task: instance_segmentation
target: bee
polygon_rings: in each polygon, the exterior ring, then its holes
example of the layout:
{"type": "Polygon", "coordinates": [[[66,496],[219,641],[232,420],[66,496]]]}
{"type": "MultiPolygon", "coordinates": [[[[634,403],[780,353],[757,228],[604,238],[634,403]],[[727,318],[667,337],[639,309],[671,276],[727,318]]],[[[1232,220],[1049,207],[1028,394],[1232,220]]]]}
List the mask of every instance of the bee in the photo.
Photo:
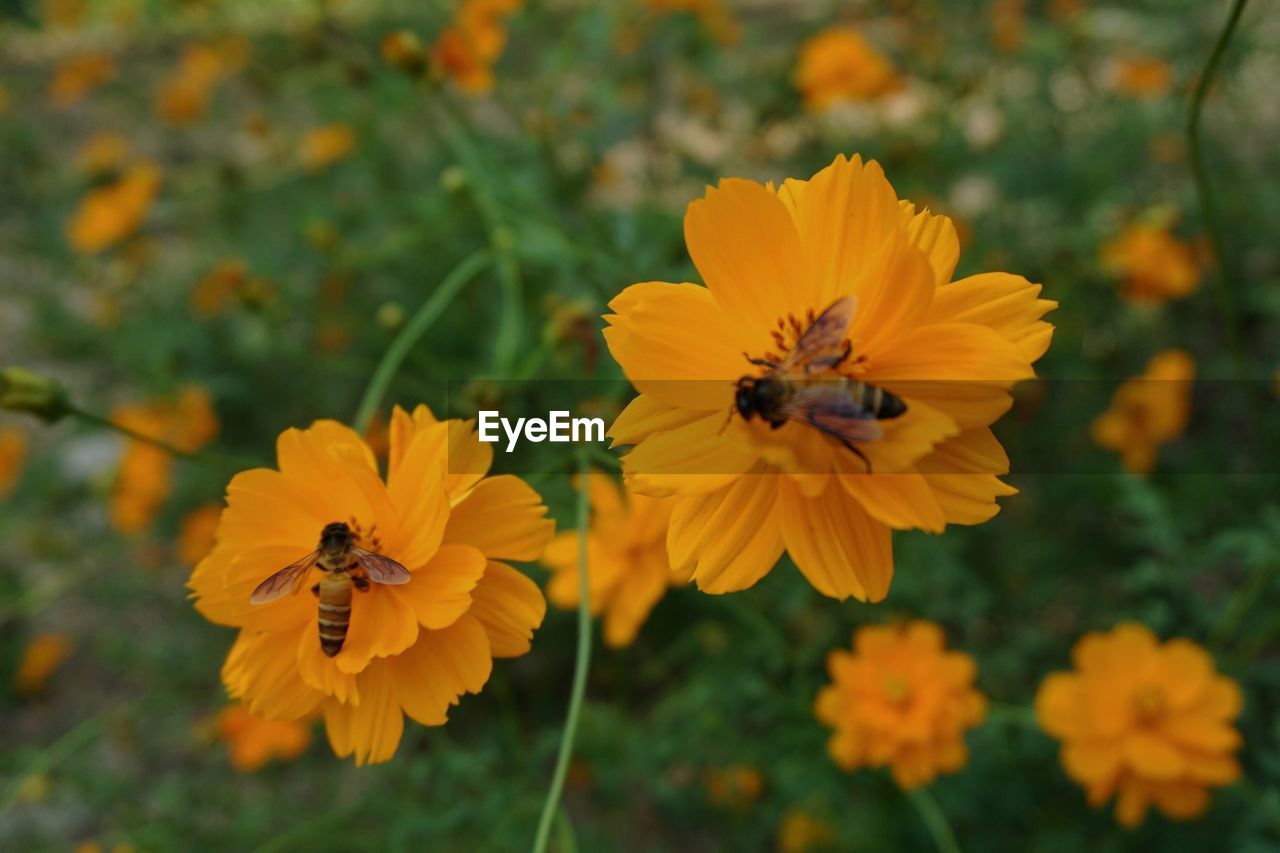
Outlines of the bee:
{"type": "Polygon", "coordinates": [[[813,320],[788,354],[780,360],[746,357],[750,363],[769,368],[763,376],[743,375],[735,384],[734,410],[746,421],[757,415],[775,429],[790,421],[805,424],[836,440],[862,459],[870,473],[872,464],[853,442],[877,442],[883,434],[879,421],[896,418],[906,411],[906,404],[895,395],[875,385],[846,377],[814,376],[820,371],[835,368],[849,357],[853,346],[846,337],[856,309],[856,298],[849,296],[837,300],[813,320]]]}
{"type": "Polygon", "coordinates": [[[353,589],[365,592],[370,589],[370,581],[386,585],[407,584],[411,578],[409,571],[396,561],[357,545],[359,526],[354,530],[345,522],[332,522],[323,527],[316,550],[273,574],[257,586],[250,596],[251,604],[265,604],[299,591],[313,568],[318,568],[325,574],[310,590],[318,600],[318,624],[321,649],[326,656],[334,657],[341,651],[348,632],[353,594],[353,589]]]}

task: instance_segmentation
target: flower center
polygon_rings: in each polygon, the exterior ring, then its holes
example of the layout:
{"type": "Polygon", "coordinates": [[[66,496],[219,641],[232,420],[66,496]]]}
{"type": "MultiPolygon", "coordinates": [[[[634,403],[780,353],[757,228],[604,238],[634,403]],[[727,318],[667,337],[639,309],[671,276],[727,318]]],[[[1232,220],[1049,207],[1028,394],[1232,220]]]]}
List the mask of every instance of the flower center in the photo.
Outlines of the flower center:
{"type": "MultiPolygon", "coordinates": [[[[779,364],[794,350],[798,342],[811,327],[817,318],[816,312],[810,308],[802,319],[791,313],[777,319],[775,326],[770,332],[775,347],[753,360],[760,365],[761,376],[773,369],[763,362],[779,364]]],[[[865,372],[865,355],[856,355],[856,340],[849,356],[836,365],[829,368],[829,372],[845,374],[854,376],[865,372]]]]}
{"type": "Polygon", "coordinates": [[[904,706],[910,698],[910,687],[906,680],[897,674],[889,674],[884,677],[881,685],[883,694],[889,703],[898,706],[904,706]]]}
{"type": "Polygon", "coordinates": [[[1164,713],[1167,706],[1162,691],[1153,686],[1147,685],[1137,690],[1133,696],[1132,703],[1134,712],[1141,722],[1150,722],[1164,713]]]}
{"type": "Polygon", "coordinates": [[[356,518],[353,516],[348,519],[348,524],[360,546],[376,553],[381,553],[382,542],[376,531],[376,523],[370,526],[367,532],[356,518]]]}

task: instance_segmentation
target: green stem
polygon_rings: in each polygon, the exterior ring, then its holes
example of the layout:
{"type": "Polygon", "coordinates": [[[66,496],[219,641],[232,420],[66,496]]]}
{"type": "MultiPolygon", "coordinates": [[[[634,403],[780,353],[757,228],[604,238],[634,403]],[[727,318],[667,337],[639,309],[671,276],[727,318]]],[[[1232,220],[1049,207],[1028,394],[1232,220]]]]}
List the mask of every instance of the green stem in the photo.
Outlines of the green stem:
{"type": "Polygon", "coordinates": [[[961,849],[946,817],[932,796],[926,788],[920,787],[906,791],[908,798],[916,809],[940,853],[961,853],[961,849]]]}
{"type": "Polygon", "coordinates": [[[1218,622],[1209,639],[1209,648],[1214,651],[1221,651],[1229,640],[1235,635],[1245,617],[1266,591],[1280,570],[1280,560],[1272,559],[1263,562],[1256,567],[1244,585],[1240,587],[1227,609],[1222,619],[1218,622]]]}
{"type": "Polygon", "coordinates": [[[582,704],[584,698],[591,651],[591,621],[587,546],[589,519],[590,462],[587,454],[583,451],[579,454],[578,477],[579,475],[577,510],[579,594],[577,650],[569,705],[553,776],[544,803],[533,846],[534,853],[545,853],[553,824],[557,814],[572,753],[582,704]]]}
{"type": "Polygon", "coordinates": [[[84,720],[68,731],[53,743],[39,752],[29,763],[23,772],[19,773],[0,794],[0,817],[3,817],[18,800],[23,786],[27,780],[51,769],[73,753],[88,745],[97,735],[106,712],[99,712],[84,720]]]}
{"type": "Polygon", "coordinates": [[[1232,283],[1223,240],[1201,147],[1200,126],[1204,101],[1216,75],[1224,53],[1235,31],[1247,0],[1234,0],[1226,22],[1215,43],[1195,88],[1191,102],[1186,131],[1190,164],[1192,169],[1201,215],[1211,246],[1219,280],[1217,291],[1219,307],[1229,346],[1237,365],[1237,369],[1243,373],[1247,367],[1238,332],[1236,308],[1232,291],[1232,283]]]}
{"type": "Polygon", "coordinates": [[[503,210],[489,189],[487,178],[489,171],[477,155],[478,147],[463,131],[461,122],[453,116],[442,98],[437,100],[439,107],[436,111],[445,140],[467,175],[467,184],[483,221],[495,259],[502,295],[499,320],[494,342],[493,371],[495,378],[505,378],[513,370],[520,350],[523,322],[523,288],[519,266],[516,259],[514,234],[507,224],[503,210]]]}
{"type": "Polygon", "coordinates": [[[399,367],[417,342],[443,312],[460,290],[481,270],[492,261],[492,255],[486,250],[480,250],[462,260],[445,278],[391,342],[369,381],[354,418],[353,424],[356,431],[362,433],[366,431],[399,367]]]}
{"type": "Polygon", "coordinates": [[[119,424],[108,418],[80,408],[72,404],[67,404],[66,413],[87,425],[111,430],[130,440],[152,446],[178,458],[201,464],[247,468],[259,466],[260,462],[205,451],[197,452],[183,450],[163,440],[145,434],[119,424]]]}

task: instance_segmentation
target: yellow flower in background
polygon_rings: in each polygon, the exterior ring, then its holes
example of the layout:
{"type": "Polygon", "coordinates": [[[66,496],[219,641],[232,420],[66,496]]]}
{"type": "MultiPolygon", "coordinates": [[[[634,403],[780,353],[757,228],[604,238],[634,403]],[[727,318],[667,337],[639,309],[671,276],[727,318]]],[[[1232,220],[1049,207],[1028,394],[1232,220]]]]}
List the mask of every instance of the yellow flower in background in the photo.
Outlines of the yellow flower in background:
{"type": "Polygon", "coordinates": [[[14,427],[1,427],[0,432],[0,500],[7,498],[13,491],[21,474],[28,447],[26,435],[22,430],[14,427]]]}
{"type": "Polygon", "coordinates": [[[734,764],[728,766],[707,768],[704,773],[704,785],[709,801],[717,807],[738,812],[745,812],[759,800],[764,788],[764,777],[757,768],[744,764],[734,764]]]}
{"type": "Polygon", "coordinates": [[[272,760],[291,761],[303,754],[311,744],[311,720],[270,720],[253,713],[240,704],[226,706],[219,712],[216,725],[218,737],[227,744],[231,766],[241,773],[255,772],[272,760]]]}
{"type": "Polygon", "coordinates": [[[94,90],[110,82],[115,78],[117,71],[114,60],[108,54],[94,54],[85,55],[64,61],[58,66],[48,88],[48,97],[55,107],[64,108],[73,106],[94,90]]]}
{"type": "Polygon", "coordinates": [[[1198,288],[1201,278],[1200,266],[1191,247],[1177,240],[1166,226],[1147,222],[1134,222],[1101,249],[1101,265],[1111,274],[1121,279],[1124,295],[1136,303],[1151,303],[1186,297],[1198,288]]]}
{"type": "Polygon", "coordinates": [[[507,37],[505,19],[523,7],[521,0],[463,0],[451,25],[442,30],[430,51],[432,63],[437,73],[447,76],[461,91],[471,94],[483,94],[492,90],[494,81],[492,67],[504,50],[507,37]]]}
{"type": "Polygon", "coordinates": [[[993,43],[1001,52],[1010,53],[1017,51],[1024,43],[1026,32],[1026,0],[991,0],[990,13],[993,43]]]}
{"type": "Polygon", "coordinates": [[[209,504],[190,511],[182,518],[178,541],[178,557],[184,564],[193,566],[211,552],[216,542],[216,533],[222,510],[222,504],[209,504]]]}
{"type": "Polygon", "coordinates": [[[1195,363],[1189,354],[1180,350],[1165,350],[1153,357],[1142,375],[1122,383],[1114,395],[1110,407],[1092,422],[1091,435],[1099,446],[1119,453],[1125,470],[1135,474],[1147,474],[1154,467],[1158,446],[1179,437],[1185,429],[1189,416],[1191,387],[1195,376],[1195,363]]]}
{"type": "Polygon", "coordinates": [[[1217,673],[1209,653],[1186,639],[1174,639],[1162,644],[1146,626],[1125,622],[1109,632],[1086,634],[1073,649],[1074,672],[1054,672],[1043,681],[1035,701],[1038,722],[1047,733],[1062,741],[1061,759],[1068,776],[1085,788],[1090,804],[1097,808],[1116,795],[1115,819],[1129,828],[1140,824],[1152,804],[1171,819],[1188,819],[1202,814],[1208,807],[1210,787],[1228,785],[1239,779],[1242,771],[1233,755],[1243,742],[1233,724],[1242,709],[1242,691],[1234,681],[1217,673]]]}
{"type": "Polygon", "coordinates": [[[948,523],[978,524],[1000,511],[995,498],[1016,492],[997,478],[1008,471],[1008,459],[988,427],[1010,407],[1013,382],[1033,375],[1031,364],[1047,350],[1053,329],[1039,318],[1056,304],[1038,298],[1041,287],[1013,274],[989,273],[950,282],[960,249],[951,221],[898,200],[879,165],[839,159],[808,181],[789,180],[778,188],[730,178],[690,205],[685,218],[685,243],[707,286],[653,282],[631,285],[612,301],[604,335],[613,356],[640,394],[615,420],[609,433],[615,444],[636,445],[624,459],[624,474],[634,492],[674,500],[667,544],[673,570],[689,570],[701,590],[718,594],[751,587],[773,567],[785,549],[814,588],[831,597],[879,601],[888,593],[893,570],[890,529],[943,530],[948,523]],[[812,378],[861,380],[893,393],[906,403],[905,414],[883,423],[883,439],[856,445],[867,462],[808,424],[790,422],[775,430],[758,418],[747,421],[733,413],[736,379],[763,373],[745,359],[788,350],[810,319],[847,295],[859,301],[847,334],[848,358],[812,378]]]}
{"type": "Polygon", "coordinates": [[[810,853],[810,851],[828,849],[834,844],[835,838],[834,832],[829,823],[818,818],[803,809],[791,807],[784,813],[778,829],[777,846],[778,853],[810,853]]]}
{"type": "Polygon", "coordinates": [[[72,644],[66,635],[58,633],[41,633],[32,637],[24,649],[13,683],[15,692],[21,697],[30,697],[40,693],[51,676],[72,652],[72,644]]]}
{"type": "Polygon", "coordinates": [[[130,156],[130,143],[123,135],[115,132],[100,132],[94,134],[81,145],[76,154],[77,167],[87,175],[95,177],[121,169],[130,156]]]}
{"type": "MultiPolygon", "coordinates": [[[[596,616],[604,614],[604,642],[615,648],[630,645],[652,609],[668,588],[689,582],[689,572],[675,573],[670,570],[666,550],[666,536],[672,503],[622,490],[609,476],[593,472],[590,482],[591,524],[587,539],[591,611],[596,616]]],[[[575,609],[579,601],[578,558],[579,536],[575,530],[559,534],[548,546],[540,562],[554,572],[546,588],[549,599],[560,608],[575,609]]]]}
{"type": "Polygon", "coordinates": [[[814,705],[817,720],[835,729],[828,748],[835,762],[846,770],[889,766],[897,784],[906,790],[931,783],[940,773],[955,772],[967,762],[966,730],[983,722],[987,699],[974,687],[977,666],[968,654],[945,650],[943,633],[935,623],[916,621],[900,625],[862,627],[854,635],[853,652],[834,650],[827,659],[833,684],[822,689],[814,705]]]}
{"type": "MultiPolygon", "coordinates": [[[[110,499],[109,512],[112,525],[119,532],[128,535],[140,533],[150,525],[171,490],[172,456],[163,449],[141,441],[127,441],[110,499]]],[[[113,411],[111,419],[114,423],[143,435],[163,441],[183,451],[192,452],[204,446],[217,435],[219,424],[207,390],[194,386],[183,389],[175,400],[163,400],[120,406],[113,411]]]]}
{"type": "Polygon", "coordinates": [[[249,49],[248,40],[242,37],[231,37],[217,42],[189,44],[184,50],[177,66],[171,74],[162,81],[157,92],[155,108],[157,116],[170,125],[180,126],[196,122],[205,115],[211,93],[221,80],[239,70],[246,60],[249,49]]]}
{"type": "Polygon", "coordinates": [[[890,61],[870,44],[858,31],[844,27],[832,27],[811,38],[802,45],[793,82],[803,96],[806,109],[812,112],[820,112],[838,102],[870,100],[891,92],[900,87],[899,77],[890,61]]]}
{"type": "Polygon", "coordinates": [[[357,764],[384,762],[396,752],[406,715],[426,726],[444,725],[449,709],[465,693],[479,693],[489,678],[493,659],[524,655],[546,609],[538,585],[501,560],[537,560],[555,530],[538,495],[520,479],[510,475],[486,476],[492,460],[492,445],[479,443],[469,421],[438,421],[424,405],[410,415],[397,407],[392,414],[387,477],[382,480],[372,451],[354,431],[334,421],[318,421],[306,430],[286,429],[277,442],[278,468],[240,472],[229,484],[214,551],[198,564],[190,580],[198,611],[213,622],[241,629],[221,673],[228,692],[255,713],[276,720],[296,720],[322,712],[331,746],[339,757],[354,756],[357,764]],[[252,591],[266,578],[316,549],[321,530],[331,522],[346,522],[361,535],[361,544],[403,564],[413,579],[399,586],[375,584],[353,594],[347,637],[336,655],[327,656],[320,646],[317,602],[305,577],[298,592],[259,606],[249,602],[252,591]]]}
{"type": "Polygon", "coordinates": [[[1113,87],[1117,92],[1139,98],[1158,98],[1168,93],[1173,85],[1173,72],[1170,64],[1155,57],[1135,55],[1117,59],[1113,71],[1113,87]]]}
{"type": "Polygon", "coordinates": [[[319,171],[348,156],[356,149],[357,138],[354,128],[345,123],[335,123],[316,128],[308,132],[302,140],[300,154],[302,164],[308,171],[319,171]]]}
{"type": "Polygon", "coordinates": [[[159,191],[162,178],[159,166],[145,162],[132,166],[117,182],[92,190],[82,199],[66,225],[66,235],[69,243],[77,251],[84,254],[96,254],[116,244],[135,233],[142,225],[159,191]]]}

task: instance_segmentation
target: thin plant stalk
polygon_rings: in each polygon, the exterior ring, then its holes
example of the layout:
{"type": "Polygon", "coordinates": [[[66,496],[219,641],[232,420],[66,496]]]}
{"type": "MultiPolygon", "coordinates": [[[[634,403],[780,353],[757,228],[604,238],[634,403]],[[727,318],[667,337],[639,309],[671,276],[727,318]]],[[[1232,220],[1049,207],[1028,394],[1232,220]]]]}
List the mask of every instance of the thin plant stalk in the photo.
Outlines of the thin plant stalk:
{"type": "Polygon", "coordinates": [[[907,796],[919,814],[940,853],[963,853],[946,817],[926,787],[918,787],[907,791],[907,796]]]}
{"type": "Polygon", "coordinates": [[[443,280],[430,296],[418,309],[389,345],[370,379],[356,412],[353,423],[357,433],[365,432],[403,361],[422,336],[442,314],[463,286],[493,260],[491,253],[486,250],[480,250],[462,260],[443,280]]]}
{"type": "Polygon", "coordinates": [[[1210,242],[1218,277],[1217,295],[1221,317],[1228,343],[1239,371],[1243,373],[1247,366],[1241,345],[1232,278],[1202,149],[1200,129],[1204,101],[1218,71],[1224,53],[1236,29],[1247,0],[1234,0],[1225,23],[1215,43],[1198,81],[1192,96],[1186,129],[1189,159],[1194,179],[1201,216],[1210,242]]]}
{"type": "Polygon", "coordinates": [[[199,464],[240,467],[253,467],[256,462],[206,451],[189,451],[181,449],[163,440],[129,428],[101,415],[80,408],[72,404],[67,404],[66,414],[87,425],[110,430],[130,440],[155,447],[175,457],[199,464]]]}
{"type": "Polygon", "coordinates": [[[587,453],[579,452],[577,514],[579,595],[577,645],[575,664],[569,705],[553,776],[547,792],[532,848],[535,853],[545,853],[552,828],[560,811],[559,806],[573,750],[590,662],[592,622],[590,608],[587,537],[589,522],[589,485],[590,463],[587,453]]]}

